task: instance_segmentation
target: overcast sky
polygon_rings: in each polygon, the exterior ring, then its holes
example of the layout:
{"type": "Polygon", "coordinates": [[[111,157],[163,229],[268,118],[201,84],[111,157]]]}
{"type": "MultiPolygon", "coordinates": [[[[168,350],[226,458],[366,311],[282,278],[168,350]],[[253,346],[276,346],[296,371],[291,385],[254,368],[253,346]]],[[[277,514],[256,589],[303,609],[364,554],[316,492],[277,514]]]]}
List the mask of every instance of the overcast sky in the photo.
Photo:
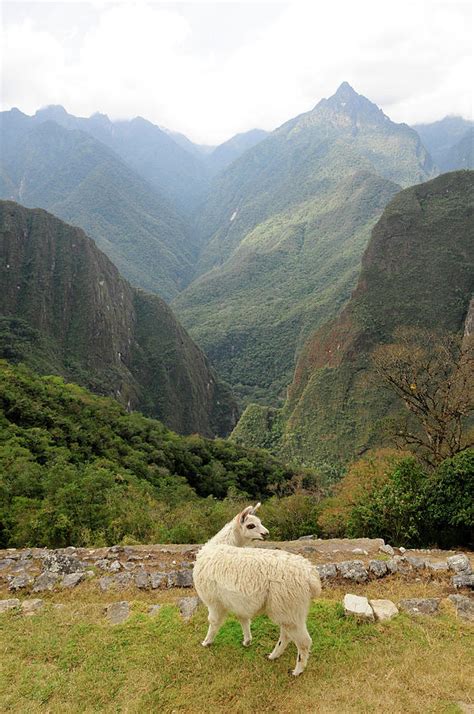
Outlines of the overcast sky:
{"type": "Polygon", "coordinates": [[[255,126],[270,130],[296,115],[313,107],[323,97],[331,95],[344,80],[377,104],[394,120],[412,123],[432,121],[453,113],[472,118],[472,5],[470,0],[319,0],[309,2],[165,3],[142,0],[78,2],[2,1],[2,110],[16,106],[28,114],[47,104],[62,104],[71,113],[85,117],[99,110],[113,118],[127,118],[140,115],[158,124],[184,133],[194,141],[214,144],[255,126]]]}

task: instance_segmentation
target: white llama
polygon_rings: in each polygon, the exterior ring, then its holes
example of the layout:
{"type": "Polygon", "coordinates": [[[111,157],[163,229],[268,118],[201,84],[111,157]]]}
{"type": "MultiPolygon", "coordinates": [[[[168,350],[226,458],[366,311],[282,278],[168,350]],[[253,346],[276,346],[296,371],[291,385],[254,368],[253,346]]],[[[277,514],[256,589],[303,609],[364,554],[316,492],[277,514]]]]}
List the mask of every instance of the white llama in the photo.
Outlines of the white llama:
{"type": "Polygon", "coordinates": [[[305,625],[311,600],[321,593],[320,578],[316,568],[303,557],[279,550],[251,548],[255,540],[262,540],[269,533],[255,514],[260,504],[246,508],[202,547],[197,556],[193,573],[194,583],[198,594],[209,610],[209,628],[203,646],[211,645],[227,614],[233,611],[242,626],[245,647],[251,644],[250,622],[254,616],[264,613],[281,627],[279,639],[268,659],[274,660],[281,656],[290,641],[294,642],[298,650],[297,662],[293,672],[295,676],[301,674],[306,666],[312,641],[305,625]]]}

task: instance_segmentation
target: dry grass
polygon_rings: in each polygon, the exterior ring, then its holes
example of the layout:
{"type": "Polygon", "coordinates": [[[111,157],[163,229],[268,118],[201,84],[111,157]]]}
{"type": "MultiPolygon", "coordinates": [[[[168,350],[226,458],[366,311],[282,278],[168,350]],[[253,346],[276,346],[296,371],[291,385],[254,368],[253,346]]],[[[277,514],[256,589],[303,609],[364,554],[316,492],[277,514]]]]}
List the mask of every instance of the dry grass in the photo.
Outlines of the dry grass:
{"type": "MultiPolygon", "coordinates": [[[[296,680],[288,674],[296,655],[291,645],[281,659],[271,664],[264,655],[272,649],[278,630],[264,617],[254,622],[254,643],[251,649],[242,649],[239,625],[229,619],[210,650],[199,645],[206,628],[206,614],[202,608],[189,624],[182,623],[175,608],[166,605],[154,619],[144,613],[151,602],[169,603],[188,592],[99,593],[91,582],[70,593],[50,594],[45,612],[29,618],[14,613],[0,617],[0,711],[9,712],[73,713],[78,712],[160,712],[212,713],[288,712],[412,714],[452,714],[460,711],[456,702],[474,703],[474,634],[472,626],[457,621],[451,608],[444,603],[441,616],[414,620],[402,615],[386,625],[359,624],[343,616],[339,601],[348,588],[325,588],[325,598],[314,604],[308,621],[315,645],[306,673],[296,680]],[[103,618],[103,603],[128,598],[133,604],[133,615],[123,626],[109,626],[103,618]],[[61,610],[53,609],[53,603],[61,601],[67,606],[61,610]]],[[[392,578],[365,586],[351,587],[351,591],[397,600],[403,597],[442,595],[443,583],[405,583],[400,579],[392,578]]]]}

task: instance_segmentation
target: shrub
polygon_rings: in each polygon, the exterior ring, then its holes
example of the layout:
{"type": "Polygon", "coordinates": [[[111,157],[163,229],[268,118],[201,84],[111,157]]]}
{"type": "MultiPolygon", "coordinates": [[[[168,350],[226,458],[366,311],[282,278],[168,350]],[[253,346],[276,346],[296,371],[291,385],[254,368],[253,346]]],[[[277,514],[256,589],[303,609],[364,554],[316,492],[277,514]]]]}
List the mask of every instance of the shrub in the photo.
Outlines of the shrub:
{"type": "Polygon", "coordinates": [[[444,461],[429,480],[426,490],[426,521],[428,528],[428,537],[442,547],[465,546],[472,546],[474,542],[474,449],[459,453],[455,456],[444,461]]]}

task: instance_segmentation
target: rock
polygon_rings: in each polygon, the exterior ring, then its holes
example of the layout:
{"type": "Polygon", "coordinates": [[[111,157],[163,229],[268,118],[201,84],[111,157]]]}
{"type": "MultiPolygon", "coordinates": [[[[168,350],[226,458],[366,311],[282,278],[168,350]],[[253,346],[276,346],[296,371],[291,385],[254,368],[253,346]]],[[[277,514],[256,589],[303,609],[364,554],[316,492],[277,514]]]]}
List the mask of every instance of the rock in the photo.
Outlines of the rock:
{"type": "Polygon", "coordinates": [[[331,563],[316,565],[316,569],[317,569],[322,580],[326,580],[337,577],[337,573],[336,564],[331,563]]]}
{"type": "Polygon", "coordinates": [[[438,613],[440,598],[413,598],[411,599],[405,599],[400,601],[399,604],[400,609],[411,615],[432,615],[438,613]]]}
{"type": "Polygon", "coordinates": [[[394,557],[389,560],[385,562],[387,569],[387,573],[389,574],[393,574],[398,572],[398,564],[394,557]]]}
{"type": "Polygon", "coordinates": [[[199,597],[196,596],[192,597],[188,597],[182,598],[177,602],[180,613],[182,617],[185,621],[189,621],[195,613],[199,605],[200,601],[199,597]]]}
{"type": "Polygon", "coordinates": [[[387,574],[388,570],[386,563],[384,561],[376,560],[370,560],[368,566],[369,572],[376,576],[375,577],[379,578],[383,577],[387,574]]]}
{"type": "Polygon", "coordinates": [[[152,589],[165,588],[168,584],[168,577],[167,573],[160,572],[150,573],[150,584],[152,589]]]}
{"type": "Polygon", "coordinates": [[[410,564],[411,567],[415,569],[424,569],[425,567],[425,560],[422,558],[415,556],[405,556],[405,561],[410,564]]]}
{"type": "Polygon", "coordinates": [[[457,574],[472,574],[472,568],[469,558],[464,554],[457,554],[453,556],[447,558],[448,568],[453,571],[457,574]]]}
{"type": "Polygon", "coordinates": [[[16,608],[20,608],[20,600],[17,598],[14,598],[10,599],[6,599],[0,600],[0,614],[16,608]]]}
{"type": "Polygon", "coordinates": [[[45,571],[62,574],[66,574],[83,571],[84,567],[77,557],[52,551],[43,558],[43,567],[45,571]]]}
{"type": "Polygon", "coordinates": [[[0,570],[3,569],[7,568],[12,565],[15,561],[11,558],[3,558],[5,559],[0,559],[0,570]]]}
{"type": "Polygon", "coordinates": [[[75,572],[76,573],[71,573],[64,575],[61,582],[61,586],[64,588],[73,588],[77,586],[86,577],[85,573],[75,572]]]}
{"type": "Polygon", "coordinates": [[[463,619],[470,621],[474,621],[474,598],[456,594],[449,596],[449,600],[454,604],[456,611],[457,616],[463,619]]]}
{"type": "Polygon", "coordinates": [[[107,557],[110,557],[110,555],[114,556],[121,553],[124,553],[125,549],[123,546],[120,546],[117,545],[110,547],[108,551],[107,557]]]}
{"type": "Polygon", "coordinates": [[[96,561],[95,566],[100,569],[106,571],[109,569],[109,560],[103,558],[96,561]]]}
{"type": "Polygon", "coordinates": [[[109,571],[112,572],[119,572],[121,569],[121,565],[119,561],[117,560],[112,561],[109,566],[109,571]]]}
{"type": "Polygon", "coordinates": [[[86,578],[90,579],[95,577],[95,575],[94,571],[90,570],[86,570],[84,574],[86,578]]]}
{"type": "Polygon", "coordinates": [[[453,586],[457,589],[465,587],[470,588],[474,588],[474,574],[466,573],[461,573],[456,575],[451,578],[451,582],[453,586]]]}
{"type": "Polygon", "coordinates": [[[157,615],[160,610],[162,606],[163,605],[157,604],[153,604],[155,605],[151,605],[148,609],[148,613],[150,616],[154,616],[157,615]]]}
{"type": "Polygon", "coordinates": [[[179,571],[173,571],[168,574],[168,588],[174,587],[183,588],[193,587],[193,575],[191,570],[181,570],[179,571]]]}
{"type": "Polygon", "coordinates": [[[136,587],[140,588],[141,589],[146,589],[150,587],[150,579],[149,574],[145,572],[143,572],[135,574],[134,578],[136,587]]]}
{"type": "Polygon", "coordinates": [[[302,551],[306,553],[313,553],[318,551],[317,547],[313,545],[312,546],[306,545],[301,548],[302,551]]]}
{"type": "Polygon", "coordinates": [[[24,572],[23,574],[13,577],[10,581],[9,586],[9,590],[15,591],[29,587],[33,582],[33,578],[24,572]]]}
{"type": "Polygon", "coordinates": [[[395,616],[399,614],[399,611],[395,604],[392,601],[384,599],[377,599],[371,600],[369,602],[373,610],[376,620],[381,621],[386,621],[390,620],[395,616]]]}
{"type": "Polygon", "coordinates": [[[44,600],[36,598],[34,599],[27,599],[22,602],[22,610],[23,614],[27,615],[31,615],[35,614],[44,607],[44,600]]]}
{"type": "Polygon", "coordinates": [[[356,560],[351,561],[344,561],[336,564],[337,572],[345,579],[351,580],[358,583],[362,583],[368,581],[368,573],[362,561],[356,560]]]}
{"type": "Polygon", "coordinates": [[[395,553],[393,547],[388,544],[383,544],[383,545],[379,547],[379,551],[393,557],[395,553]]]}
{"type": "Polygon", "coordinates": [[[346,594],[343,599],[343,603],[345,615],[352,615],[363,621],[374,621],[375,619],[374,612],[366,597],[350,594],[346,594]]]}
{"type": "Polygon", "coordinates": [[[313,540],[315,539],[315,535],[306,535],[298,538],[297,540],[302,541],[309,540],[313,540]]]}
{"type": "Polygon", "coordinates": [[[425,562],[425,566],[427,569],[435,572],[440,571],[444,571],[448,569],[447,561],[434,561],[426,560],[425,562]]]}
{"type": "Polygon", "coordinates": [[[407,551],[406,550],[403,546],[399,548],[399,552],[403,554],[407,551]]]}
{"type": "Polygon", "coordinates": [[[112,588],[120,589],[124,589],[128,587],[132,584],[133,576],[127,572],[123,572],[115,575],[109,576],[104,576],[99,579],[99,586],[102,591],[107,591],[112,588]]]}
{"type": "Polygon", "coordinates": [[[409,560],[404,556],[394,556],[394,560],[397,565],[397,572],[401,574],[411,574],[413,567],[409,560]]]}
{"type": "Polygon", "coordinates": [[[352,552],[355,554],[368,555],[368,551],[360,548],[354,548],[352,552]]]}
{"type": "Polygon", "coordinates": [[[105,609],[107,618],[111,625],[121,624],[127,620],[130,614],[130,609],[128,601],[119,601],[107,605],[105,609]]]}
{"type": "Polygon", "coordinates": [[[47,590],[52,591],[57,582],[59,578],[58,572],[45,571],[39,575],[36,579],[34,583],[33,592],[42,592],[47,590]]]}

